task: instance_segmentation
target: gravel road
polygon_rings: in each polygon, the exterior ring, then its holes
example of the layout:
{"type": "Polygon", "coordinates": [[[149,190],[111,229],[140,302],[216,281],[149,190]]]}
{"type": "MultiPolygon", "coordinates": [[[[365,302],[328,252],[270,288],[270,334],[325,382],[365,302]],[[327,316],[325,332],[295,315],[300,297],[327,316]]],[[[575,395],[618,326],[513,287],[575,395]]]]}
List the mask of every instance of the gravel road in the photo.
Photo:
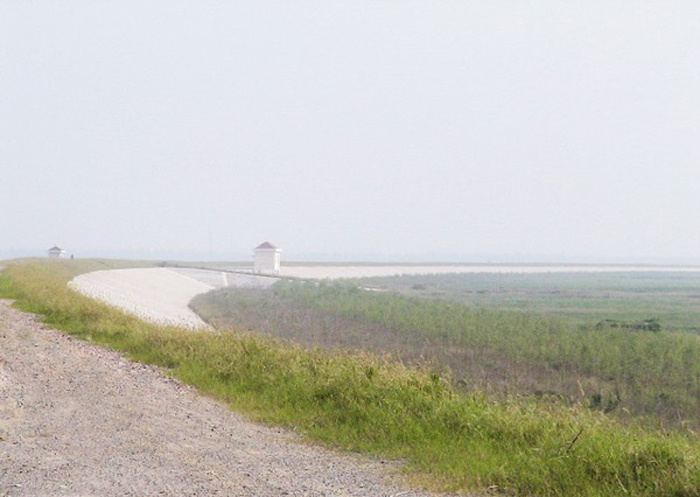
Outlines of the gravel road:
{"type": "Polygon", "coordinates": [[[389,474],[396,471],[398,465],[354,455],[340,454],[303,443],[290,431],[256,425],[150,367],[129,361],[114,352],[74,339],[58,331],[45,328],[33,316],[11,308],[8,301],[0,301],[0,495],[15,496],[349,496],[411,496],[430,495],[391,484],[389,474]]]}

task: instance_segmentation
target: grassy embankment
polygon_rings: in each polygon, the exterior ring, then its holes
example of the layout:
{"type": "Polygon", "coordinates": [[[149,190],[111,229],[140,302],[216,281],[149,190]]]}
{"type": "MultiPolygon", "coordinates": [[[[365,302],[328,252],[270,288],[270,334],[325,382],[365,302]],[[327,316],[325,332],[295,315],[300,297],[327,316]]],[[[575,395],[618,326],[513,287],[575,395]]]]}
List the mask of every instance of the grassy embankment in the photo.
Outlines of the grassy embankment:
{"type": "Polygon", "coordinates": [[[678,434],[665,434],[620,424],[599,413],[551,405],[522,402],[497,403],[479,394],[459,395],[441,378],[369,355],[337,355],[285,346],[271,340],[226,333],[194,332],[148,324],[68,290],[64,283],[77,274],[95,267],[78,261],[46,264],[14,265],[0,275],[0,296],[17,300],[18,307],[42,315],[47,323],[78,337],[120,350],[133,359],[165,368],[170,374],[262,421],[296,427],[301,433],[334,446],[406,460],[408,470],[437,489],[493,489],[520,495],[587,497],[618,495],[700,497],[700,466],[698,444],[678,434]]]}
{"type": "Polygon", "coordinates": [[[409,363],[416,363],[428,358],[433,364],[447,366],[455,383],[467,390],[478,389],[498,393],[555,397],[569,404],[580,404],[626,417],[630,414],[649,416],[649,421],[662,420],[666,426],[700,430],[700,339],[690,334],[643,331],[635,329],[587,326],[565,319],[477,308],[461,303],[362,291],[351,285],[321,285],[279,282],[273,290],[261,291],[227,289],[197,297],[192,303],[194,309],[218,328],[251,329],[307,346],[366,350],[378,353],[390,353],[409,363]]]}

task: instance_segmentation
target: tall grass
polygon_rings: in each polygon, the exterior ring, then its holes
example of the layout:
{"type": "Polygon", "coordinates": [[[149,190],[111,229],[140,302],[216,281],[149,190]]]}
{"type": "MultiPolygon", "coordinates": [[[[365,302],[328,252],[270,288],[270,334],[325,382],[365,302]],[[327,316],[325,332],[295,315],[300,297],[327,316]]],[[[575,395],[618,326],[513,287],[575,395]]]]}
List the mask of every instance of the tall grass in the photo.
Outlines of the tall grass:
{"type": "Polygon", "coordinates": [[[639,321],[651,318],[658,318],[664,330],[700,333],[700,308],[697,304],[700,293],[700,272],[649,272],[505,274],[487,273],[459,274],[407,275],[359,279],[355,281],[358,286],[370,286],[414,296],[454,300],[480,307],[494,309],[533,312],[543,315],[563,316],[581,321],[596,323],[608,319],[627,321],[639,321]]]}
{"type": "Polygon", "coordinates": [[[517,401],[498,403],[479,394],[458,395],[441,377],[369,355],[342,355],[305,350],[264,339],[228,333],[194,332],[148,324],[66,289],[65,281],[86,267],[69,263],[13,266],[0,275],[0,293],[16,299],[20,308],[41,314],[48,323],[75,336],[111,347],[134,359],[162,367],[180,379],[260,420],[294,427],[307,436],[341,448],[404,459],[413,475],[437,489],[492,489],[515,495],[590,497],[620,495],[667,497],[698,497],[700,493],[699,445],[677,434],[665,434],[632,426],[623,426],[601,414],[579,409],[517,401]]]}
{"type": "MultiPolygon", "coordinates": [[[[371,323],[376,325],[376,335],[390,331],[395,335],[414,336],[416,341],[428,341],[436,356],[453,354],[456,346],[480,352],[475,356],[469,356],[469,360],[483,363],[483,369],[488,372],[488,361],[500,356],[508,360],[515,373],[526,374],[534,364],[548,385],[569,382],[578,392],[577,377],[586,383],[587,401],[609,411],[618,404],[639,414],[654,414],[676,424],[679,420],[695,429],[700,429],[700,341],[697,336],[684,333],[658,333],[621,328],[599,328],[579,324],[566,319],[477,308],[457,302],[408,297],[395,294],[367,292],[350,285],[317,285],[312,283],[282,282],[274,287],[274,298],[267,298],[261,311],[269,323],[277,313],[287,321],[286,311],[277,309],[284,303],[297,307],[301,306],[348,318],[357,323],[371,323]]],[[[197,299],[194,304],[207,315],[216,315],[215,310],[208,310],[200,302],[208,300],[221,310],[243,308],[256,305],[241,290],[229,290],[197,299]]],[[[453,362],[449,365],[458,371],[460,365],[453,362]]],[[[338,334],[352,332],[346,327],[338,334]]]]}

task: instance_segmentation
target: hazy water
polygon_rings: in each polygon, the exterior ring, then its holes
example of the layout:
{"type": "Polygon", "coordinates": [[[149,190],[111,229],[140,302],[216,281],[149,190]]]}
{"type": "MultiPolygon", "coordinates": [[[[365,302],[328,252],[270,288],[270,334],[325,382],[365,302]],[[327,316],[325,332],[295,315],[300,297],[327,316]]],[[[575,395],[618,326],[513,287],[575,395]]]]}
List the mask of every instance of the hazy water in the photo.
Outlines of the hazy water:
{"type": "Polygon", "coordinates": [[[613,266],[603,265],[599,266],[555,265],[428,265],[424,266],[394,265],[311,266],[283,266],[281,270],[281,276],[319,279],[330,278],[347,278],[376,277],[409,274],[485,273],[519,274],[536,273],[583,273],[646,272],[700,272],[700,267],[686,266],[613,266]]]}

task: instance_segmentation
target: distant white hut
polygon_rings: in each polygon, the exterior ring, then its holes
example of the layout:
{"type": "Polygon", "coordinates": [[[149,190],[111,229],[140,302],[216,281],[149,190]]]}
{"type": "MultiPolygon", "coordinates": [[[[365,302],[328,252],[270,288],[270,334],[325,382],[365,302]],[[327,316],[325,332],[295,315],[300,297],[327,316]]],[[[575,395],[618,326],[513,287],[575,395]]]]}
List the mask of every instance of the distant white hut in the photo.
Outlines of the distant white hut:
{"type": "Polygon", "coordinates": [[[264,242],[255,248],[253,256],[254,268],[254,273],[280,274],[280,256],[281,250],[273,244],[269,242],[264,242]]]}
{"type": "Polygon", "coordinates": [[[66,251],[57,246],[54,246],[48,250],[48,257],[51,258],[66,258],[66,251]]]}

